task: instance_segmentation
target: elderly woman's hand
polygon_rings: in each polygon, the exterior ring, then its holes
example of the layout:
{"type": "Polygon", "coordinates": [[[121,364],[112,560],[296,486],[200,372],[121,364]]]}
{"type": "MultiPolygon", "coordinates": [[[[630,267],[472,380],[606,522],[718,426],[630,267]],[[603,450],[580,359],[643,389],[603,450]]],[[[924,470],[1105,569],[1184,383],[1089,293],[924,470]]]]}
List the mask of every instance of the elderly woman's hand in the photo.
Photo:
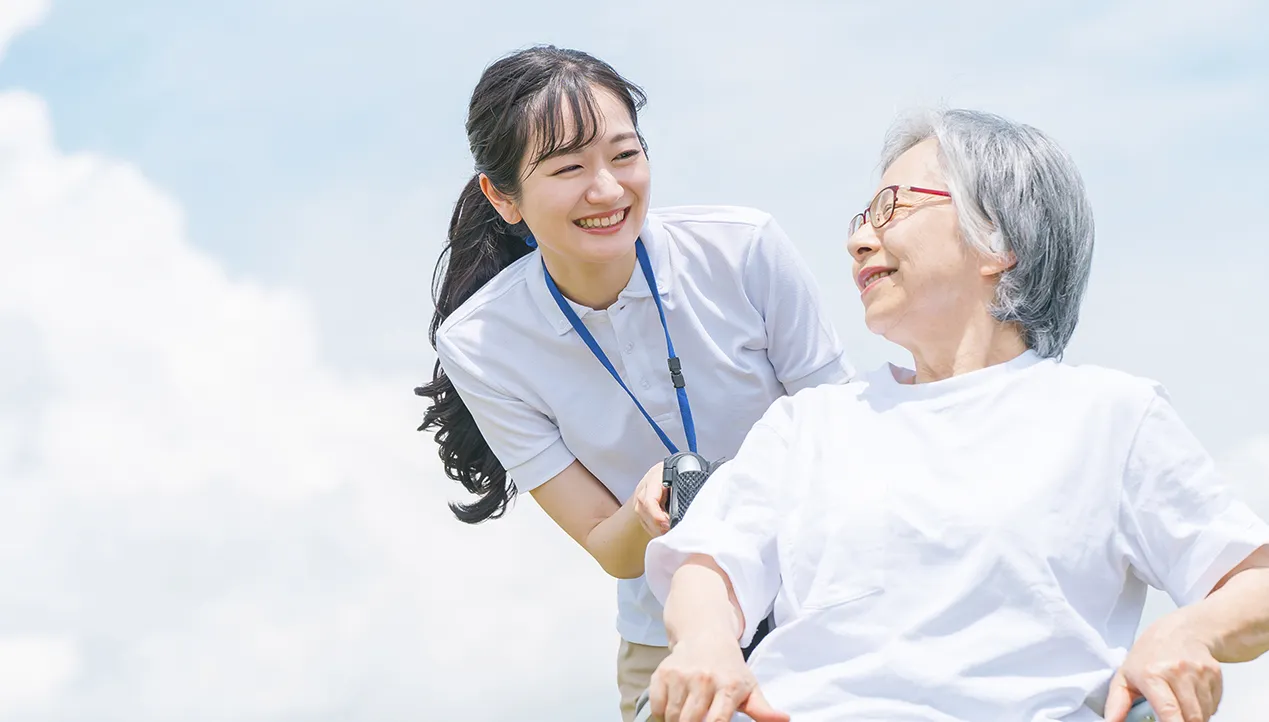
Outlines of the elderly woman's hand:
{"type": "Polygon", "coordinates": [[[714,639],[703,636],[679,642],[653,674],[649,690],[649,703],[653,719],[665,722],[728,722],[737,710],[758,722],[789,722],[790,716],[772,709],[758,688],[756,679],[745,663],[741,650],[734,640],[721,637],[714,639]]]}
{"type": "Polygon", "coordinates": [[[1183,612],[1177,612],[1156,622],[1137,640],[1112,682],[1105,709],[1106,722],[1123,722],[1134,700],[1144,696],[1153,707],[1160,722],[1207,722],[1217,710],[1223,691],[1221,667],[1208,645],[1187,622],[1183,612]]]}

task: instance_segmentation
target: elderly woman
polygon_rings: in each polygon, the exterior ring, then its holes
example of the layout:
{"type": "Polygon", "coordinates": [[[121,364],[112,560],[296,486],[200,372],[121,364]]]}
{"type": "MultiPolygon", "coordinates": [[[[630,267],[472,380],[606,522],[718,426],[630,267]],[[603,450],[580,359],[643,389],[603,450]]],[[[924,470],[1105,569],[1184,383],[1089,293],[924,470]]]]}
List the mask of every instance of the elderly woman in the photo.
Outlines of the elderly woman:
{"type": "Polygon", "coordinates": [[[777,401],[747,437],[739,453],[706,484],[682,523],[648,547],[645,570],[652,590],[664,604],[672,652],[655,673],[650,691],[651,714],[668,722],[726,721],[736,709],[761,722],[778,720],[1079,721],[1101,719],[1085,701],[1104,693],[1106,719],[1122,720],[1134,698],[1146,696],[1164,722],[1207,720],[1222,697],[1220,663],[1252,660],[1269,649],[1269,527],[1226,489],[1206,452],[1178,417],[1161,385],[1117,371],[1058,361],[1076,325],[1093,249],[1093,216],[1079,175],[1068,155],[1036,129],[976,111],[949,111],[897,125],[886,140],[881,189],[852,224],[849,247],[869,329],[910,351],[914,368],[884,367],[847,385],[823,386],[777,401]],[[1181,608],[1135,638],[1148,584],[1166,591],[1181,608]],[[776,626],[745,666],[739,649],[772,610],[776,626]]]}

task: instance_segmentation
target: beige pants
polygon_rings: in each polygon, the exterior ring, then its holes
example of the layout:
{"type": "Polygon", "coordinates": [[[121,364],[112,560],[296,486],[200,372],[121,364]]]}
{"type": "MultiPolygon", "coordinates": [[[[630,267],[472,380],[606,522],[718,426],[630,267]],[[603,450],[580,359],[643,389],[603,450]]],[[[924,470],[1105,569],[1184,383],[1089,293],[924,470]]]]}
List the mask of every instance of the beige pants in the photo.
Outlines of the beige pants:
{"type": "Polygon", "coordinates": [[[618,684],[621,700],[621,713],[623,722],[631,722],[635,715],[635,705],[640,695],[648,688],[652,674],[660,663],[669,653],[668,647],[658,647],[642,645],[622,640],[618,653],[617,672],[618,684]]]}

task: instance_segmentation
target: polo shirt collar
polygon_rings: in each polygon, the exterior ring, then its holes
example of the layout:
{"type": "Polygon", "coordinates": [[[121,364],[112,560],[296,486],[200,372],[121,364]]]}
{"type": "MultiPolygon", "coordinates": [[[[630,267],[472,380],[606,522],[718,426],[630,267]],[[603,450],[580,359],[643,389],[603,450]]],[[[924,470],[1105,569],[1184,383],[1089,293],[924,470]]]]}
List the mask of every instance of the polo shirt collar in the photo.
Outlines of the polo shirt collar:
{"type": "MultiPolygon", "coordinates": [[[[673,266],[669,245],[668,232],[660,222],[647,217],[641,230],[640,237],[644,243],[654,272],[658,294],[665,300],[669,295],[674,283],[673,266]]],[[[546,283],[544,266],[541,260],[540,251],[535,250],[526,278],[529,290],[536,306],[558,335],[562,335],[572,330],[571,324],[555,302],[546,283]]],[[[636,262],[631,277],[626,286],[618,295],[618,300],[650,297],[651,293],[640,265],[636,262]]],[[[580,319],[596,311],[565,298],[580,319]]]]}

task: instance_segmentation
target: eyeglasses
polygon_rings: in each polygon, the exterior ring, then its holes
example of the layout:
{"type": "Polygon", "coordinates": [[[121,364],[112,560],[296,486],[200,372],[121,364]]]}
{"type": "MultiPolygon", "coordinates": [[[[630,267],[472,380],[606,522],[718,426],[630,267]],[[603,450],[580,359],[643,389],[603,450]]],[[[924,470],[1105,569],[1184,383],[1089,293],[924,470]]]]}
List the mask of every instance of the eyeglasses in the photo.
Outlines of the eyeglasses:
{"type": "Polygon", "coordinates": [[[950,198],[951,194],[946,191],[909,186],[892,185],[881,189],[864,212],[856,214],[852,219],[849,226],[849,236],[853,236],[867,221],[876,229],[880,228],[891,220],[897,203],[898,191],[902,190],[950,198]]]}

